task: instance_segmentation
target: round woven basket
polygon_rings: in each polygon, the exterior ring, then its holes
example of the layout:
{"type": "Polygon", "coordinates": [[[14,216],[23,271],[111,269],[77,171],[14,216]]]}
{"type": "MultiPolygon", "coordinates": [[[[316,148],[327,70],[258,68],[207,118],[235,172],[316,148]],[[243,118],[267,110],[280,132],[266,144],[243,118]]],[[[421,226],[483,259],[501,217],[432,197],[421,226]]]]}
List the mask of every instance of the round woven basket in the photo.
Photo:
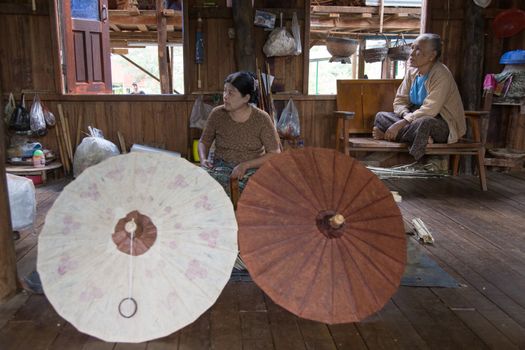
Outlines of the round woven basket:
{"type": "Polygon", "coordinates": [[[378,47],[380,48],[363,49],[362,52],[364,59],[366,63],[380,62],[384,60],[387,57],[388,49],[387,47],[378,47]]]}
{"type": "Polygon", "coordinates": [[[411,45],[407,44],[403,44],[405,45],[401,45],[389,48],[388,51],[387,55],[391,60],[396,61],[405,61],[409,58],[411,50],[411,45]]]}

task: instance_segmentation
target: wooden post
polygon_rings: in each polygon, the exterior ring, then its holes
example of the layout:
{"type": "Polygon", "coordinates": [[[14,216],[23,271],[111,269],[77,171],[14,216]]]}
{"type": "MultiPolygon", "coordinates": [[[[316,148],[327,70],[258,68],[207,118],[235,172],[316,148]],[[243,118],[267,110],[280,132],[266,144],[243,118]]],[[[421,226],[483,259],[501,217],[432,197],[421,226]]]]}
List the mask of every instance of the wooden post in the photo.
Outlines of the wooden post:
{"type": "Polygon", "coordinates": [[[430,31],[430,18],[431,14],[430,11],[430,7],[428,3],[429,0],[422,0],[421,9],[420,33],[420,34],[427,33],[430,31]]]}
{"type": "Polygon", "coordinates": [[[173,92],[170,91],[169,80],[169,74],[167,53],[166,46],[167,41],[166,22],[166,18],[163,14],[164,4],[163,0],[156,0],[157,24],[158,55],[159,65],[159,73],[161,89],[161,94],[169,94],[173,92]]]}
{"type": "Polygon", "coordinates": [[[302,28],[304,28],[303,35],[303,40],[302,44],[303,52],[302,51],[303,57],[303,94],[306,95],[308,94],[309,80],[308,82],[309,72],[309,68],[310,64],[309,60],[310,42],[310,30],[311,10],[310,12],[311,4],[311,0],[305,0],[304,14],[304,22],[302,28]]]}
{"type": "MultiPolygon", "coordinates": [[[[5,137],[4,122],[0,120],[0,135],[2,135],[2,141],[0,141],[0,304],[6,301],[16,293],[17,287],[16,256],[14,247],[10,211],[8,198],[7,183],[5,168],[5,137]]],[[[4,110],[2,105],[1,111],[4,110]]]]}
{"type": "MultiPolygon", "coordinates": [[[[463,35],[462,39],[463,47],[462,54],[461,79],[459,87],[465,110],[479,110],[481,106],[483,61],[484,53],[484,18],[482,8],[476,5],[471,1],[464,2],[463,35]]],[[[469,156],[464,164],[466,175],[471,173],[472,166],[470,157],[469,156]]],[[[452,38],[447,38],[447,40],[455,40],[452,38]]]]}
{"type": "Polygon", "coordinates": [[[241,70],[253,72],[256,70],[255,63],[255,47],[253,29],[253,7],[251,1],[241,0],[233,0],[232,5],[233,16],[235,31],[235,57],[237,68],[237,70],[241,70]]]}
{"type": "MultiPolygon", "coordinates": [[[[463,55],[462,63],[460,89],[464,104],[465,110],[476,110],[480,108],[482,90],[484,45],[484,18],[482,8],[476,5],[471,1],[466,1],[463,22],[463,37],[462,41],[464,46],[462,51],[463,55]]],[[[446,40],[453,40],[453,38],[446,38],[446,40]]]]}

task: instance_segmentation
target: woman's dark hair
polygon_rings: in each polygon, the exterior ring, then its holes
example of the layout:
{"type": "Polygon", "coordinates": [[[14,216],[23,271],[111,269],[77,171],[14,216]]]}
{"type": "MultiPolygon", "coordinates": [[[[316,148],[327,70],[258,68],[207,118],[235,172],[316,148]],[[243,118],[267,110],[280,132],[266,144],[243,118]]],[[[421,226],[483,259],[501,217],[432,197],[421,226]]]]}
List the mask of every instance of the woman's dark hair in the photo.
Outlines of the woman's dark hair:
{"type": "Polygon", "coordinates": [[[247,102],[257,104],[258,102],[258,85],[254,74],[250,72],[242,71],[240,72],[236,72],[231,74],[225,79],[224,83],[230,83],[240,92],[243,97],[249,94],[251,99],[247,102]]]}

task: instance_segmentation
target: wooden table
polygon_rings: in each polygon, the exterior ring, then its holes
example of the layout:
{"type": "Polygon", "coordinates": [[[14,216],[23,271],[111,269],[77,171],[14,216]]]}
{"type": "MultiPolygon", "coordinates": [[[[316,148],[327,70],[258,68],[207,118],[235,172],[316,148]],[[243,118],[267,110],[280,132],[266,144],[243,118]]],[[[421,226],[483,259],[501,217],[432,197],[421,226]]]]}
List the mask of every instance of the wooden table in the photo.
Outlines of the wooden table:
{"type": "Polygon", "coordinates": [[[34,167],[30,165],[19,165],[21,166],[8,165],[7,163],[5,168],[7,173],[11,173],[11,174],[24,176],[27,175],[41,175],[43,183],[46,183],[47,177],[47,171],[53,171],[56,179],[57,175],[57,172],[63,165],[59,162],[54,161],[48,164],[44,167],[34,167]]]}

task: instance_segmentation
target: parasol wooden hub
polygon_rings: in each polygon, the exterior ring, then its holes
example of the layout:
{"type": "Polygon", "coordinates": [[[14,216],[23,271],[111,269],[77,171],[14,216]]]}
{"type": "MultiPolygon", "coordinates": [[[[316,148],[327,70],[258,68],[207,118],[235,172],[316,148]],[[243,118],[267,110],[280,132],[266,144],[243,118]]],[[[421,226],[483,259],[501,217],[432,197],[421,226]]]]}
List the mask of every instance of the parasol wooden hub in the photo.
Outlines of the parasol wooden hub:
{"type": "Polygon", "coordinates": [[[332,210],[325,210],[319,212],[316,218],[316,224],[319,231],[325,236],[330,239],[337,238],[341,237],[343,233],[342,229],[344,225],[346,220],[344,216],[332,210]]]}
{"type": "Polygon", "coordinates": [[[130,254],[134,256],[138,256],[143,254],[153,246],[157,237],[157,229],[149,216],[142,214],[139,211],[135,210],[130,212],[124,217],[119,220],[116,225],[111,238],[117,247],[117,249],[126,254],[130,254]],[[133,245],[131,248],[131,238],[133,235],[133,245]]]}

